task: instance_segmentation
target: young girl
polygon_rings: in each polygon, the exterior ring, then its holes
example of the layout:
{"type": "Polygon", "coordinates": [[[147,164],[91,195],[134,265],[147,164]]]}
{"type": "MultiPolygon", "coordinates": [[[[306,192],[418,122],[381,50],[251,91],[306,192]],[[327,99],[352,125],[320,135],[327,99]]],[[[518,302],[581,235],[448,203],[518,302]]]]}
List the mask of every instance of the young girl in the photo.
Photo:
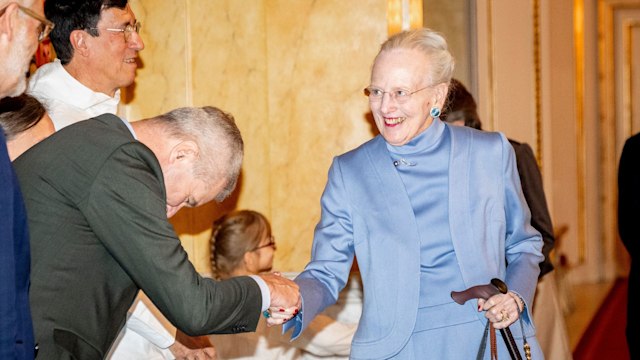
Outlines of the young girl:
{"type": "MultiPolygon", "coordinates": [[[[261,319],[255,333],[244,333],[228,335],[210,335],[211,341],[215,347],[219,360],[224,359],[310,359],[318,357],[325,359],[347,359],[350,352],[350,344],[357,325],[340,323],[327,316],[320,315],[311,323],[310,328],[306,330],[302,338],[294,342],[290,342],[287,336],[281,334],[281,327],[268,328],[264,319],[261,319]]],[[[272,271],[273,257],[276,250],[276,244],[269,221],[260,213],[252,210],[240,210],[224,216],[215,222],[211,240],[211,257],[213,276],[220,280],[235,276],[250,275],[272,271]]]]}

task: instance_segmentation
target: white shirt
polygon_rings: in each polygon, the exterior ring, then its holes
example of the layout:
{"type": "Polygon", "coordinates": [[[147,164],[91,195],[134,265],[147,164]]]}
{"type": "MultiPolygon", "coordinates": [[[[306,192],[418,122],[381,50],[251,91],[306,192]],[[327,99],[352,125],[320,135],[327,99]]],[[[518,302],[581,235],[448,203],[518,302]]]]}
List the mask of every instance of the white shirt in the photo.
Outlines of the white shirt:
{"type": "Polygon", "coordinates": [[[116,90],[114,98],[99,92],[95,92],[81,83],[66,71],[59,60],[55,58],[53,62],[43,65],[30,78],[27,92],[42,102],[53,122],[56,131],[71,124],[106,113],[116,114],[120,98],[120,90],[116,90]]]}

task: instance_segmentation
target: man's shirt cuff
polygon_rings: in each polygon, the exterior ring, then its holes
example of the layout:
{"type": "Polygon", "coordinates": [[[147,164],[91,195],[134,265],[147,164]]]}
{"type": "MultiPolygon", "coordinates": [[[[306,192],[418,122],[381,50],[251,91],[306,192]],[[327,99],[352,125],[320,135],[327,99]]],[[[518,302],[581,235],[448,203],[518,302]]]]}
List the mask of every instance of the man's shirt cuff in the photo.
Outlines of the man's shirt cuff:
{"type": "Polygon", "coordinates": [[[248,275],[252,278],[257,282],[260,288],[262,296],[262,305],[261,312],[263,312],[267,310],[268,309],[271,302],[270,297],[270,293],[269,288],[265,281],[260,277],[256,275],[248,275]]]}

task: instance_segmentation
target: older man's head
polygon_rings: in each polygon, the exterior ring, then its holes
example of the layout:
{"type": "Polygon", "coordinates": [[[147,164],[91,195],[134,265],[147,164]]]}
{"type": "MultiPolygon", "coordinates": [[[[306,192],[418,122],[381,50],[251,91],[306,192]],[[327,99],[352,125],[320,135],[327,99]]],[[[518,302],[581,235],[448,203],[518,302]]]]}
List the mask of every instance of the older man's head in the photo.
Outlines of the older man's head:
{"type": "Polygon", "coordinates": [[[47,35],[54,25],[45,19],[43,9],[43,0],[0,0],[0,53],[3,54],[0,58],[0,97],[20,95],[26,88],[26,75],[29,69],[30,61],[37,48],[38,41],[47,35]]]}
{"type": "Polygon", "coordinates": [[[241,170],[243,154],[243,139],[232,115],[212,106],[179,108],[153,118],[133,122],[132,125],[139,140],[151,149],[159,160],[164,176],[167,200],[167,216],[170,217],[183,207],[195,207],[213,201],[221,202],[234,190],[241,170]]]}

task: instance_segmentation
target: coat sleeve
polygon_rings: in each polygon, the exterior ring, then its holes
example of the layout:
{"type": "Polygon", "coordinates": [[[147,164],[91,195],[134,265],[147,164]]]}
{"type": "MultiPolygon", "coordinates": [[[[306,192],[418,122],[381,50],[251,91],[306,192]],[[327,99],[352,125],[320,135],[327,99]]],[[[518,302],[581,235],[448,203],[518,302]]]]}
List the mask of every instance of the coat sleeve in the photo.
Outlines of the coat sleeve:
{"type": "Polygon", "coordinates": [[[517,168],[514,149],[502,134],[503,138],[503,171],[505,206],[506,232],[505,247],[507,267],[505,281],[509,288],[522,296],[527,304],[532,304],[540,270],[539,263],[543,260],[542,251],[543,242],[540,233],[531,226],[531,214],[524,197],[517,168]]]}
{"type": "Polygon", "coordinates": [[[516,154],[517,166],[525,199],[530,209],[531,215],[531,225],[540,232],[543,240],[543,245],[542,252],[545,257],[544,261],[540,263],[541,271],[539,277],[543,276],[554,269],[550,254],[555,244],[555,240],[552,221],[549,212],[544,191],[541,174],[531,147],[527,143],[517,144],[512,144],[516,154]]]}
{"type": "Polygon", "coordinates": [[[140,144],[131,143],[120,147],[104,163],[81,207],[91,228],[120,265],[161,311],[174,325],[189,335],[200,335],[208,333],[228,333],[254,330],[260,315],[261,303],[261,294],[257,283],[249,277],[241,277],[219,282],[203,278],[196,272],[166,216],[166,198],[161,171],[150,152],[141,150],[140,144]]]}

